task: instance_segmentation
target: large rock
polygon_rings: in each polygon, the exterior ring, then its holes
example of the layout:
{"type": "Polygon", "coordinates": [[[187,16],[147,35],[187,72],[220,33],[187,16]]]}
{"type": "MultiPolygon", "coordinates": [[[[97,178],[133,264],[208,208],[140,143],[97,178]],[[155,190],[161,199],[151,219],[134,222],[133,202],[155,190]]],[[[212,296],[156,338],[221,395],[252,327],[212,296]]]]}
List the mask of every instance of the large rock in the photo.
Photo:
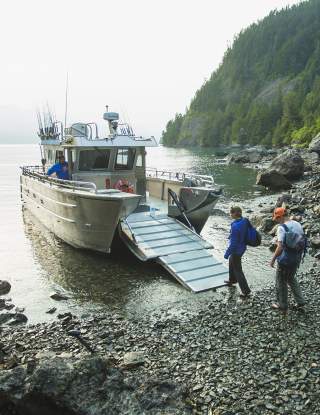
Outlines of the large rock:
{"type": "Polygon", "coordinates": [[[282,194],[282,195],[278,197],[275,207],[287,207],[290,203],[292,200],[292,195],[290,194],[282,194]]]}
{"type": "Polygon", "coordinates": [[[9,282],[4,280],[0,280],[0,295],[2,295],[6,294],[10,291],[11,287],[10,283],[9,282]]]}
{"type": "Polygon", "coordinates": [[[227,156],[227,164],[238,163],[242,164],[243,163],[247,163],[249,162],[249,158],[246,152],[241,152],[239,153],[232,153],[227,156]]]}
{"type": "Polygon", "coordinates": [[[309,145],[309,151],[318,153],[320,156],[320,132],[318,135],[313,138],[309,145]]]}
{"type": "Polygon", "coordinates": [[[307,150],[302,150],[300,154],[303,159],[306,166],[312,166],[319,163],[319,154],[316,152],[310,152],[307,150]]]}
{"type": "Polygon", "coordinates": [[[273,190],[291,189],[292,185],[283,175],[278,172],[274,170],[265,170],[260,172],[259,172],[257,176],[256,183],[257,185],[261,185],[273,190]]]}
{"type": "Polygon", "coordinates": [[[249,149],[247,153],[248,154],[249,162],[252,163],[256,163],[260,162],[264,154],[265,153],[261,150],[253,148],[254,149],[249,149]]]}
{"type": "Polygon", "coordinates": [[[274,223],[272,219],[271,214],[269,218],[263,218],[263,219],[259,227],[258,227],[261,231],[266,233],[272,230],[274,226],[274,223]]]}
{"type": "Polygon", "coordinates": [[[298,179],[302,177],[304,172],[304,162],[298,151],[293,149],[289,149],[284,152],[276,157],[272,162],[269,169],[275,171],[279,173],[288,179],[298,179]]]}
{"type": "Polygon", "coordinates": [[[125,414],[140,415],[191,414],[191,409],[186,402],[186,388],[179,386],[171,381],[147,378],[143,373],[130,376],[107,360],[101,357],[93,357],[81,360],[56,358],[41,361],[27,367],[18,367],[0,372],[0,414],[33,415],[53,414],[74,415],[107,415],[125,414]]]}
{"type": "Polygon", "coordinates": [[[264,147],[258,146],[257,147],[253,147],[244,149],[239,152],[236,153],[234,152],[228,155],[227,159],[227,163],[257,163],[261,161],[263,157],[268,156],[268,152],[264,147]]]}

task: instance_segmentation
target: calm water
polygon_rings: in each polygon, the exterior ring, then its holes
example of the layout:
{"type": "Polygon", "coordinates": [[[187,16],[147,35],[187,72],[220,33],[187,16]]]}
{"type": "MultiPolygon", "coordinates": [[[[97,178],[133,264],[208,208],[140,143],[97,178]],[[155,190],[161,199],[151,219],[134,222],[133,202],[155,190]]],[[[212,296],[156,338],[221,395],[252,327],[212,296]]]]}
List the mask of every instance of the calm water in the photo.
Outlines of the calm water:
{"type": "MultiPolygon", "coordinates": [[[[116,311],[122,314],[144,314],[158,308],[176,313],[183,312],[184,309],[197,308],[209,297],[220,298],[229,294],[229,290],[223,288],[216,293],[210,292],[195,295],[190,293],[181,286],[159,266],[153,263],[141,263],[125,250],[112,256],[106,256],[90,252],[76,250],[60,241],[44,228],[26,211],[22,210],[19,189],[19,165],[39,164],[39,147],[35,145],[0,145],[0,258],[1,262],[0,279],[6,279],[11,283],[12,289],[8,296],[18,307],[25,307],[25,312],[31,323],[56,318],[44,312],[55,305],[60,313],[71,309],[75,313],[86,313],[96,309],[102,309],[112,312],[116,311]],[[57,289],[65,291],[70,297],[69,301],[59,303],[50,299],[50,294],[57,289]]],[[[198,173],[215,175],[216,182],[224,186],[224,196],[216,207],[223,211],[228,211],[232,198],[242,202],[243,208],[250,207],[259,202],[259,189],[254,186],[255,171],[237,166],[226,166],[218,163],[213,150],[203,149],[199,150],[171,149],[161,147],[148,150],[148,166],[155,166],[165,169],[186,170],[198,173]]],[[[273,280],[273,273],[266,264],[270,255],[266,247],[252,249],[246,256],[244,266],[251,284],[255,288],[273,280]]],[[[215,247],[215,255],[222,260],[230,222],[227,216],[219,214],[210,218],[203,232],[204,237],[208,238],[215,247]]]]}

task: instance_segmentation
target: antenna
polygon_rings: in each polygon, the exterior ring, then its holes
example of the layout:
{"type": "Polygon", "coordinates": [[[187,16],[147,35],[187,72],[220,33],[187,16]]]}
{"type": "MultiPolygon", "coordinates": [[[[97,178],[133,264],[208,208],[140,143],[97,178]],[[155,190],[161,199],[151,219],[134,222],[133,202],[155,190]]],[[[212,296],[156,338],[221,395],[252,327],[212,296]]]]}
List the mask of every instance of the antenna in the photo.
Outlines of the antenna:
{"type": "Polygon", "coordinates": [[[65,102],[65,112],[64,125],[66,129],[67,126],[67,119],[68,103],[68,71],[67,74],[66,81],[66,85],[65,102]]]}

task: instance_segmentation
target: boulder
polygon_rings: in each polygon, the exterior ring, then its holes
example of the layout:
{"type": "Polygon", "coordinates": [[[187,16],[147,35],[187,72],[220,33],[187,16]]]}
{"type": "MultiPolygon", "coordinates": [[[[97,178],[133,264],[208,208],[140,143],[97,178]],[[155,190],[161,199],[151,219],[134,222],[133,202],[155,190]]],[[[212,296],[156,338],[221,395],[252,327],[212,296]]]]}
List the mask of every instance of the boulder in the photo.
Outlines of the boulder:
{"type": "Polygon", "coordinates": [[[247,163],[249,162],[249,158],[247,154],[248,153],[242,152],[238,153],[232,153],[227,156],[227,164],[238,163],[247,163]]]}
{"type": "Polygon", "coordinates": [[[247,155],[248,153],[249,162],[252,163],[257,163],[261,161],[263,155],[262,152],[256,149],[251,149],[250,151],[249,149],[247,155]]]}
{"type": "Polygon", "coordinates": [[[278,197],[275,207],[284,207],[288,206],[292,199],[292,195],[288,194],[282,194],[282,195],[278,197]]]}
{"type": "Polygon", "coordinates": [[[257,176],[256,183],[257,185],[261,185],[274,190],[287,189],[291,189],[292,185],[283,175],[278,172],[274,170],[263,170],[265,171],[260,171],[257,176]]]}
{"type": "Polygon", "coordinates": [[[69,298],[69,297],[61,293],[57,292],[53,293],[50,296],[52,299],[57,301],[68,300],[69,298]]]}
{"type": "Polygon", "coordinates": [[[263,218],[263,219],[261,223],[258,228],[261,231],[266,233],[272,230],[274,226],[274,223],[271,217],[267,218],[263,218]]]}
{"type": "Polygon", "coordinates": [[[320,155],[320,132],[318,135],[314,137],[310,143],[308,148],[310,152],[315,152],[320,155]]]}
{"type": "MultiPolygon", "coordinates": [[[[306,167],[310,169],[314,165],[319,163],[319,154],[316,152],[308,152],[306,149],[304,152],[303,150],[300,154],[304,161],[306,167]]],[[[305,169],[306,171],[306,168],[305,169]]]]}
{"type": "Polygon", "coordinates": [[[55,357],[52,356],[40,361],[35,361],[35,366],[31,369],[24,366],[19,366],[10,370],[0,371],[0,413],[29,414],[37,415],[50,414],[76,415],[135,414],[155,415],[166,414],[191,414],[191,407],[186,403],[187,389],[171,381],[147,377],[142,373],[128,377],[124,371],[114,366],[112,362],[101,357],[95,357],[79,360],[55,357]]]}
{"type": "Polygon", "coordinates": [[[298,179],[302,177],[304,172],[304,162],[298,151],[293,149],[289,149],[284,152],[276,157],[272,162],[269,169],[275,171],[279,173],[288,179],[298,179]]]}
{"type": "Polygon", "coordinates": [[[268,151],[263,147],[259,146],[255,147],[253,147],[244,149],[239,152],[235,153],[234,152],[230,154],[227,158],[227,162],[228,164],[233,163],[257,163],[261,161],[263,157],[268,155],[268,151]]]}
{"type": "Polygon", "coordinates": [[[6,294],[10,291],[11,287],[10,283],[9,282],[4,280],[0,280],[0,295],[2,295],[6,294]]]}

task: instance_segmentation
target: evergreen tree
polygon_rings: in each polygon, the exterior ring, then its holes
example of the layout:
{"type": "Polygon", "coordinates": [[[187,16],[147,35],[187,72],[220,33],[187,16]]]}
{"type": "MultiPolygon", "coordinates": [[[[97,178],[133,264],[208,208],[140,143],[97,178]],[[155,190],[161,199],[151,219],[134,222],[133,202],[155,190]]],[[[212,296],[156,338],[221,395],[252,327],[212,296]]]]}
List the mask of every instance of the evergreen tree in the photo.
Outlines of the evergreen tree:
{"type": "Polygon", "coordinates": [[[318,133],[318,119],[320,119],[320,0],[309,0],[279,11],[272,11],[267,17],[243,30],[235,38],[232,47],[228,48],[219,67],[195,94],[185,115],[177,114],[173,120],[169,121],[161,139],[165,145],[194,144],[195,139],[198,145],[211,146],[234,143],[265,144],[279,146],[285,144],[307,145],[314,134],[318,133]],[[193,119],[197,121],[197,133],[195,136],[193,119]]]}

